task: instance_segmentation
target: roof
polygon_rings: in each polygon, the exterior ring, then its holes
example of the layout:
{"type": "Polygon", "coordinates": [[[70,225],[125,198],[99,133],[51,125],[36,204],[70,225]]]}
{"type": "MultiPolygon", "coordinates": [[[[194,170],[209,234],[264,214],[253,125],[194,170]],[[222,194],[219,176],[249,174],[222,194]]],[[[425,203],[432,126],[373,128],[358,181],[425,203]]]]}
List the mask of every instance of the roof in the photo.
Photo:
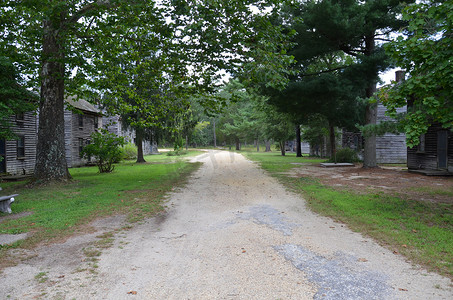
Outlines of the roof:
{"type": "Polygon", "coordinates": [[[65,99],[66,105],[84,112],[87,112],[102,115],[101,110],[97,109],[94,105],[85,100],[81,99],[76,96],[70,96],[65,99]]]}

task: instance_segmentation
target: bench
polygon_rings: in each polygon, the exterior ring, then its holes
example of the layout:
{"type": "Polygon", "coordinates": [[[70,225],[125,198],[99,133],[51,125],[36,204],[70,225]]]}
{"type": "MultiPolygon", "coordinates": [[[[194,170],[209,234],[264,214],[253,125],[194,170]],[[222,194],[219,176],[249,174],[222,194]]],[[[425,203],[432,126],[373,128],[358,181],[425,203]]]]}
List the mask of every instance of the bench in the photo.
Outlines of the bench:
{"type": "Polygon", "coordinates": [[[0,211],[4,213],[12,213],[11,207],[11,203],[14,202],[14,197],[18,196],[18,194],[12,194],[14,195],[4,196],[0,196],[0,211]]]}

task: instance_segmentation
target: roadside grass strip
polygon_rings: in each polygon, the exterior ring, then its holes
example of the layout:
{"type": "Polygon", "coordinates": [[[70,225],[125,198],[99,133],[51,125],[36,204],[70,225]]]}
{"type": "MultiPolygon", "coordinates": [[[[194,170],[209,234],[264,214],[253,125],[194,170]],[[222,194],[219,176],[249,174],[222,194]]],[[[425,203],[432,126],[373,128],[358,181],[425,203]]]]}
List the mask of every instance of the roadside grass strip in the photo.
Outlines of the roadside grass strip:
{"type": "MultiPolygon", "coordinates": [[[[31,248],[39,243],[49,243],[86,230],[87,224],[96,218],[119,214],[126,214],[128,221],[138,221],[156,214],[164,209],[164,196],[176,187],[182,186],[190,174],[200,167],[200,163],[190,163],[180,157],[169,157],[164,154],[144,157],[148,163],[140,164],[130,161],[116,164],[114,172],[99,174],[97,167],[70,168],[73,179],[70,183],[59,183],[43,186],[35,186],[29,187],[26,182],[1,183],[5,193],[20,193],[13,205],[13,215],[25,215],[18,218],[7,218],[0,222],[0,234],[13,234],[28,233],[28,237],[24,240],[9,244],[0,246],[0,254],[10,248],[31,248]]],[[[191,151],[185,157],[197,155],[202,152],[191,151]]]]}
{"type": "Polygon", "coordinates": [[[358,194],[346,188],[325,186],[316,179],[308,176],[304,177],[290,177],[287,172],[296,166],[300,169],[301,165],[293,165],[296,161],[300,163],[319,163],[318,161],[307,158],[297,158],[293,156],[282,157],[275,153],[258,153],[246,152],[245,155],[250,159],[259,163],[262,168],[268,172],[291,190],[300,194],[306,199],[309,207],[315,212],[347,224],[350,229],[363,233],[373,238],[381,244],[391,250],[395,255],[402,254],[412,262],[422,265],[429,270],[453,278],[453,203],[435,203],[402,198],[397,195],[385,195],[377,193],[358,194]]]}

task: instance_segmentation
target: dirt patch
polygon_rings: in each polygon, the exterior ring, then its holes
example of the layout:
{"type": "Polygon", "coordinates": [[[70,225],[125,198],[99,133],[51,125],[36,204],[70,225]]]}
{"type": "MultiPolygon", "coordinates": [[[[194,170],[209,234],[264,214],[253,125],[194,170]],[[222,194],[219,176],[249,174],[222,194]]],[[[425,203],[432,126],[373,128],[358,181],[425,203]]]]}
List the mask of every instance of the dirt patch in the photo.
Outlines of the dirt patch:
{"type": "Polygon", "coordinates": [[[343,189],[352,190],[358,193],[382,193],[405,197],[408,199],[434,202],[453,203],[453,177],[433,176],[427,176],[419,174],[409,173],[406,168],[394,166],[367,169],[358,164],[354,167],[332,168],[324,168],[318,165],[312,164],[306,164],[292,170],[292,176],[299,177],[312,177],[317,178],[324,184],[339,189],[343,189]]]}

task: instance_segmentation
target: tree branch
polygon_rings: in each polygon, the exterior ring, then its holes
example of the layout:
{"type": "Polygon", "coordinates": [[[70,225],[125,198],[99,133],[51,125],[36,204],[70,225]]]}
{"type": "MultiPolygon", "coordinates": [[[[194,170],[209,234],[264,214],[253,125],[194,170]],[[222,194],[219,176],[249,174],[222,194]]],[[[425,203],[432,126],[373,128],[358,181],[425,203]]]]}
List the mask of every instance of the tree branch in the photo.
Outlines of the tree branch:
{"type": "Polygon", "coordinates": [[[329,73],[333,72],[347,68],[347,66],[343,66],[339,67],[327,70],[317,72],[313,73],[302,74],[301,77],[306,77],[319,75],[325,73],[329,73]]]}

